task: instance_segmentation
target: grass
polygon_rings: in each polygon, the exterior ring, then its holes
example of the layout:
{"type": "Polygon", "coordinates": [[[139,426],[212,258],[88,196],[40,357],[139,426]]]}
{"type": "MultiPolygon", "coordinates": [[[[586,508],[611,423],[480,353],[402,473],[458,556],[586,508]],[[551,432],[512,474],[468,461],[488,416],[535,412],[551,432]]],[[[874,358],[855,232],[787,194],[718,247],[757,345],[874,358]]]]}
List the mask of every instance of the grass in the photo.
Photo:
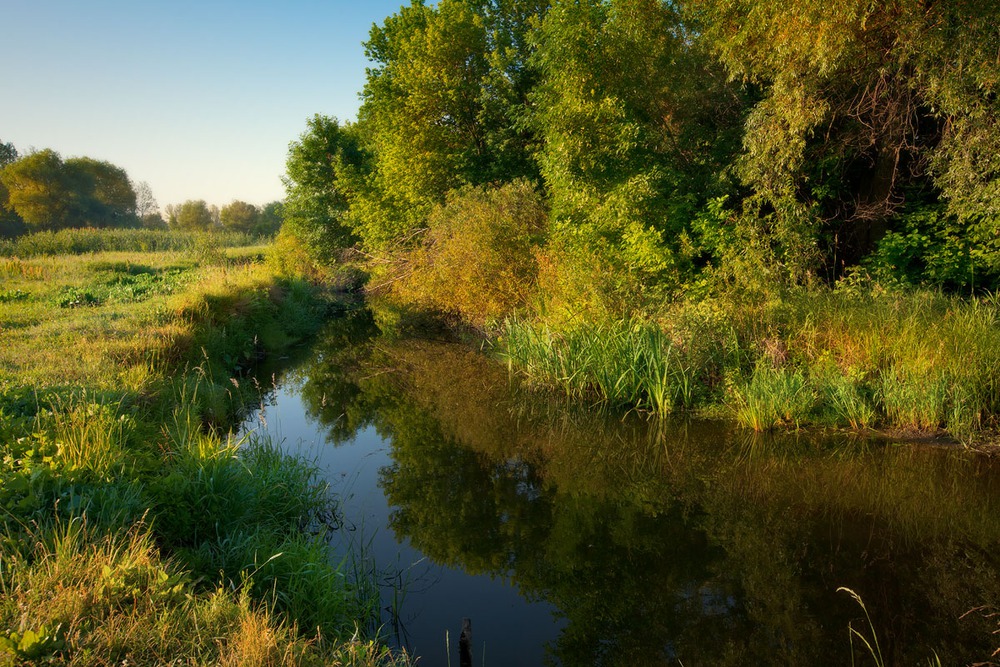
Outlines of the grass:
{"type": "Polygon", "coordinates": [[[583,327],[558,334],[546,328],[535,328],[524,322],[509,319],[498,341],[500,355],[508,364],[537,384],[551,383],[561,387],[571,397],[592,397],[611,406],[637,406],[666,414],[674,409],[693,406],[700,373],[706,372],[695,352],[683,340],[675,343],[665,332],[650,324],[624,321],[596,327],[583,327]]]}
{"type": "Polygon", "coordinates": [[[293,276],[279,276],[262,260],[266,247],[229,247],[214,240],[163,250],[101,250],[158,239],[168,246],[176,237],[91,231],[20,240],[24,254],[0,260],[0,327],[4,341],[0,353],[0,664],[43,662],[68,665],[153,664],[368,665],[405,664],[409,661],[358,635],[357,628],[371,627],[367,582],[355,582],[329,557],[328,540],[336,525],[336,504],[309,464],[285,455],[269,441],[232,439],[226,432],[256,391],[248,371],[266,354],[293,344],[318,326],[323,311],[312,287],[293,276]],[[50,255],[81,239],[91,244],[73,255],[50,255]]]}
{"type": "Polygon", "coordinates": [[[571,395],[663,414],[679,409],[701,409],[715,414],[724,413],[757,432],[777,427],[811,425],[888,429],[927,433],[945,432],[969,443],[997,430],[1000,408],[1000,300],[990,296],[967,300],[929,292],[859,295],[819,289],[789,295],[772,303],[749,303],[723,298],[671,305],[655,319],[619,321],[558,332],[524,320],[508,320],[497,342],[498,351],[511,367],[534,384],[557,388],[571,395]]]}
{"type": "Polygon", "coordinates": [[[102,229],[82,228],[32,233],[9,240],[0,240],[0,257],[16,257],[22,259],[41,256],[77,255],[99,252],[135,252],[196,251],[206,246],[229,247],[255,245],[261,240],[246,234],[233,232],[192,232],[138,229],[102,229]]]}

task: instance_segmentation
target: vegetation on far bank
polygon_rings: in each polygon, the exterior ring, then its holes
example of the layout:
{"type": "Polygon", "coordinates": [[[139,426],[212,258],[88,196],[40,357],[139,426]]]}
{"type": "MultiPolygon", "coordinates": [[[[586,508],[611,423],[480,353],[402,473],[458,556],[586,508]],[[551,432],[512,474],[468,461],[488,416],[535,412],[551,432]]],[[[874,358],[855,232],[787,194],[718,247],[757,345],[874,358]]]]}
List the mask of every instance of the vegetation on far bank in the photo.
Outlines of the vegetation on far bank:
{"type": "MultiPolygon", "coordinates": [[[[251,369],[265,354],[283,350],[317,329],[327,308],[312,285],[265,262],[266,246],[223,247],[206,236],[182,250],[113,251],[0,258],[0,444],[0,511],[3,588],[0,597],[0,663],[87,665],[127,664],[332,665],[377,665],[402,662],[372,640],[378,607],[369,586],[332,561],[329,540],[337,524],[336,503],[310,464],[285,455],[265,438],[229,434],[247,402],[258,398],[251,369]]],[[[91,231],[91,236],[116,249],[122,233],[91,231]]]]}
{"type": "Polygon", "coordinates": [[[715,298],[679,305],[656,321],[623,320],[596,327],[584,324],[559,330],[510,319],[496,341],[499,353],[534,384],[562,388],[566,393],[620,407],[639,407],[659,414],[696,409],[727,416],[756,431],[804,425],[886,429],[909,433],[945,431],[970,443],[997,429],[1000,404],[1000,306],[992,297],[969,301],[928,291],[876,295],[812,290],[755,305],[715,298]]]}
{"type": "Polygon", "coordinates": [[[371,60],[357,121],[344,123],[317,114],[289,150],[283,243],[300,246],[318,265],[330,265],[348,247],[368,259],[370,290],[459,319],[501,338],[501,353],[535,380],[614,403],[658,411],[720,405],[752,429],[811,423],[948,432],[964,440],[997,427],[995,292],[1000,288],[997,150],[1000,134],[998,9],[991,3],[799,2],[781,5],[753,0],[518,0],[494,2],[412,0],[372,29],[365,47],[371,60]]]}

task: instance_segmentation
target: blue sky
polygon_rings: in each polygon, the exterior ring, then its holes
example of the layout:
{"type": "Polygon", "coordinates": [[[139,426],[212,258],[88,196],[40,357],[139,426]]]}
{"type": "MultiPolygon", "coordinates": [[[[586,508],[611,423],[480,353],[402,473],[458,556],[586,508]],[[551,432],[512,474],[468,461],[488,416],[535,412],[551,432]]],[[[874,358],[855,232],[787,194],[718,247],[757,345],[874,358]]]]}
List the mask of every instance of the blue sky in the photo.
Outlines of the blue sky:
{"type": "Polygon", "coordinates": [[[53,148],[65,158],[86,155],[124,167],[134,182],[148,181],[161,207],[199,198],[221,206],[236,198],[259,205],[283,197],[281,180],[288,145],[304,130],[306,119],[317,112],[344,120],[355,119],[367,64],[362,45],[372,25],[398,10],[404,0],[245,1],[39,0],[0,0],[0,141],[13,143],[22,154],[31,149],[53,148]]]}

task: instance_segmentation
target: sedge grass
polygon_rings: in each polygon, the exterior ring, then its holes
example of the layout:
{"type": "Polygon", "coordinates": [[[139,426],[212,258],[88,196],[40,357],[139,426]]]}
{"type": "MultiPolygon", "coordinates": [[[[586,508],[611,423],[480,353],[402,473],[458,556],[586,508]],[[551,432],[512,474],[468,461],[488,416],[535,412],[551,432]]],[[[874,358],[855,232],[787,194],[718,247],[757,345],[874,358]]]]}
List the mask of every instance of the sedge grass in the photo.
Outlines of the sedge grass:
{"type": "Polygon", "coordinates": [[[918,432],[947,431],[952,437],[971,442],[1000,427],[1000,301],[989,296],[965,300],[925,291],[865,295],[818,289],[785,295],[783,301],[758,304],[727,297],[670,305],[654,319],[628,319],[558,330],[523,320],[509,319],[497,339],[497,349],[510,368],[534,385],[558,388],[568,396],[594,400],[617,407],[637,407],[663,415],[680,408],[723,411],[748,428],[763,430],[777,426],[830,425],[860,429],[881,428],[918,432]]]}
{"type": "Polygon", "coordinates": [[[217,247],[232,247],[252,245],[261,243],[258,237],[236,232],[194,232],[136,229],[105,229],[81,228],[31,233],[11,240],[0,240],[0,256],[25,258],[42,256],[75,255],[102,252],[127,252],[150,253],[169,251],[189,251],[205,245],[213,245],[217,247]]]}
{"type": "Polygon", "coordinates": [[[582,327],[557,334],[545,327],[535,327],[523,321],[508,320],[498,341],[501,355],[511,369],[515,369],[534,384],[559,386],[570,397],[591,398],[615,407],[635,405],[654,412],[662,413],[693,406],[700,367],[680,345],[675,345],[663,332],[651,324],[621,321],[602,326],[582,327]]]}

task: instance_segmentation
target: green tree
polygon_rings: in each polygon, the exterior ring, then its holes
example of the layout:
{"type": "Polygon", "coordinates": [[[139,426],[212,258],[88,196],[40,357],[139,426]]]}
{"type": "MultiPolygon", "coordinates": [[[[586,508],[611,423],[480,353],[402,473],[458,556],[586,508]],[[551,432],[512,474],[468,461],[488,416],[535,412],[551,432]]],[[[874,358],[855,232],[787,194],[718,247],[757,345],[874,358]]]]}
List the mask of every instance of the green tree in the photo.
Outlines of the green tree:
{"type": "Polygon", "coordinates": [[[106,162],[84,157],[64,160],[54,150],[46,149],[25,156],[7,165],[0,173],[0,180],[8,191],[7,202],[32,230],[38,230],[88,226],[101,227],[136,224],[136,196],[126,172],[121,168],[106,162]]]}
{"type": "Polygon", "coordinates": [[[9,207],[15,211],[29,228],[34,231],[53,229],[71,225],[80,218],[79,202],[73,196],[73,185],[58,153],[49,148],[25,156],[5,166],[0,174],[0,180],[8,192],[7,199],[9,207]]]}
{"type": "Polygon", "coordinates": [[[358,180],[357,172],[362,166],[363,156],[359,147],[355,126],[339,124],[337,120],[317,114],[307,121],[307,130],[289,148],[284,181],[287,196],[281,212],[287,228],[305,247],[314,260],[328,260],[339,250],[353,245],[357,240],[347,219],[351,182],[358,180]]]}
{"type": "Polygon", "coordinates": [[[655,0],[583,0],[554,3],[537,34],[538,48],[535,60],[542,76],[536,91],[533,121],[543,141],[539,159],[556,220],[554,254],[568,302],[579,306],[578,288],[592,293],[587,301],[616,311],[661,299],[663,288],[677,285],[685,262],[682,253],[693,217],[710,196],[720,194],[719,174],[737,150],[743,100],[699,45],[696,32],[686,24],[676,5],[655,0]]]}
{"type": "Polygon", "coordinates": [[[547,224],[547,213],[531,183],[524,179],[497,187],[466,187],[450,192],[446,204],[434,209],[429,217],[427,233],[421,245],[406,255],[404,279],[394,281],[395,290],[409,300],[439,311],[458,314],[472,324],[480,326],[513,314],[516,309],[525,307],[534,294],[538,270],[535,252],[542,240],[547,224]]]}
{"type": "Polygon", "coordinates": [[[5,143],[0,140],[0,168],[2,168],[18,159],[19,154],[15,146],[11,143],[5,143]]]}
{"type": "Polygon", "coordinates": [[[98,227],[120,227],[134,224],[138,222],[136,213],[137,199],[136,193],[125,170],[108,162],[85,157],[67,159],[63,166],[74,185],[73,197],[77,204],[83,225],[98,227]]]}
{"type": "Polygon", "coordinates": [[[822,236],[827,242],[828,262],[852,262],[869,252],[885,231],[896,224],[896,213],[912,202],[914,192],[932,200],[939,195],[947,202],[949,212],[975,226],[996,219],[1000,209],[1000,104],[998,100],[1000,35],[995,28],[998,16],[995,3],[982,0],[912,3],[904,0],[776,3],[759,0],[694,0],[687,4],[703,26],[703,36],[733,76],[761,90],[761,97],[747,120],[743,142],[745,151],[738,167],[743,181],[754,189],[760,225],[775,220],[774,231],[799,229],[804,235],[822,236]]]}
{"type": "Polygon", "coordinates": [[[538,174],[531,157],[532,135],[520,121],[533,80],[529,64],[527,35],[532,18],[543,13],[548,3],[537,0],[509,0],[502,2],[481,2],[470,0],[443,0],[431,8],[421,0],[414,1],[371,31],[365,52],[375,65],[369,69],[359,119],[364,148],[371,154],[370,169],[352,189],[351,218],[356,231],[368,247],[381,250],[413,238],[413,233],[422,228],[431,209],[444,201],[445,195],[452,188],[538,174]]]}
{"type": "MultiPolygon", "coordinates": [[[[9,202],[9,193],[0,175],[0,237],[11,238],[24,233],[27,229],[20,217],[13,209],[9,202]]],[[[15,162],[18,158],[18,152],[12,143],[0,142],[0,172],[9,164],[15,162]]]]}
{"type": "Polygon", "coordinates": [[[213,225],[213,217],[208,205],[204,200],[188,200],[180,205],[175,207],[169,212],[171,216],[168,222],[173,228],[188,231],[207,231],[213,225]]]}
{"type": "Polygon", "coordinates": [[[256,233],[266,235],[276,234],[282,225],[284,218],[284,203],[280,201],[273,201],[265,205],[261,208],[257,223],[257,227],[253,230],[256,233]]]}
{"type": "Polygon", "coordinates": [[[258,223],[260,216],[260,211],[253,205],[243,201],[235,200],[223,207],[220,212],[219,217],[220,223],[224,229],[245,232],[249,232],[254,231],[258,223]]]}

